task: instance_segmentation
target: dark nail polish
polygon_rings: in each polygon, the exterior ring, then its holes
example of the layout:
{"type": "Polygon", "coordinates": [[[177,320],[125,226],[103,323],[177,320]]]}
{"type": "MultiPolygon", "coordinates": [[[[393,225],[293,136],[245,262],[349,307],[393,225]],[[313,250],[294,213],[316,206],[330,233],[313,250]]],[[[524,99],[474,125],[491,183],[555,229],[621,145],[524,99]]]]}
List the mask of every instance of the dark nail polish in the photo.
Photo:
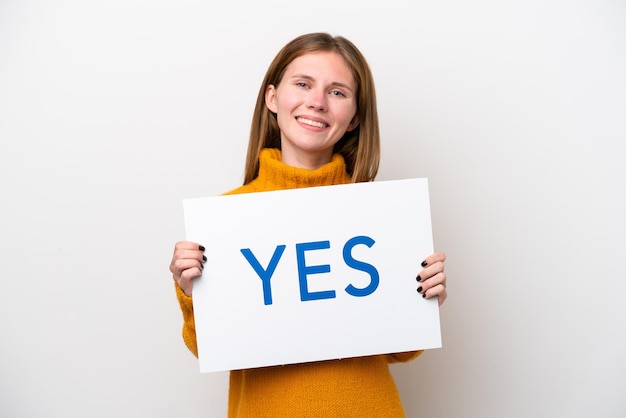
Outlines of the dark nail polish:
{"type": "Polygon", "coordinates": [[[199,245],[199,250],[201,251],[205,251],[205,247],[201,245],[199,245]]]}
{"type": "Polygon", "coordinates": [[[417,292],[420,293],[422,292],[423,288],[421,285],[418,289],[417,287],[417,292]]]}
{"type": "Polygon", "coordinates": [[[420,275],[417,275],[416,280],[417,282],[421,282],[422,279],[421,279],[420,275]]]}
{"type": "Polygon", "coordinates": [[[426,296],[425,292],[424,294],[423,292],[422,297],[425,298],[426,296]]]}
{"type": "Polygon", "coordinates": [[[207,260],[207,258],[204,254],[203,257],[202,256],[204,262],[208,261],[207,260]]]}
{"type": "Polygon", "coordinates": [[[423,261],[421,264],[422,267],[426,267],[427,263],[428,265],[427,261],[423,261]]]}
{"type": "Polygon", "coordinates": [[[204,266],[201,262],[200,267],[200,269],[203,270],[204,268],[204,266]]]}

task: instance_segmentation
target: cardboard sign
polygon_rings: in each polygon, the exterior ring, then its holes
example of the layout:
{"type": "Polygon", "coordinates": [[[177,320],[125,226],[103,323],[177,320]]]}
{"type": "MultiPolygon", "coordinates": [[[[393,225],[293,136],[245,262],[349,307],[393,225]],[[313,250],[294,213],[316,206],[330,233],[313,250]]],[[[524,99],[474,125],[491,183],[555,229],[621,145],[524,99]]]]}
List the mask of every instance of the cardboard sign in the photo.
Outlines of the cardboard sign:
{"type": "Polygon", "coordinates": [[[437,299],[425,300],[416,290],[418,284],[415,279],[424,258],[433,252],[430,210],[427,179],[408,179],[190,199],[183,201],[187,239],[205,245],[207,261],[202,276],[194,281],[193,302],[201,373],[426,349],[442,347],[437,299]]]}

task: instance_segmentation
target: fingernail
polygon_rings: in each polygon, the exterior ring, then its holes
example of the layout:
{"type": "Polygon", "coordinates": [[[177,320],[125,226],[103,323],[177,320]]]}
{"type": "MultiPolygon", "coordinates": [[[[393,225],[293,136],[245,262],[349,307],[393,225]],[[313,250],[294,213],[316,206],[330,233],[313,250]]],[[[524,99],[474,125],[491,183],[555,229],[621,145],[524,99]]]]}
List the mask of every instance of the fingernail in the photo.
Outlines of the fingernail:
{"type": "Polygon", "coordinates": [[[417,275],[416,280],[417,282],[421,282],[421,278],[420,275],[417,275]]]}
{"type": "Polygon", "coordinates": [[[424,292],[422,295],[423,298],[426,298],[426,294],[424,292]]]}
{"type": "Polygon", "coordinates": [[[205,251],[205,247],[201,245],[199,245],[199,250],[201,251],[205,251]]]}
{"type": "Polygon", "coordinates": [[[202,260],[206,262],[207,260],[207,258],[204,254],[202,258],[204,259],[202,260]]]}
{"type": "Polygon", "coordinates": [[[200,265],[200,269],[203,270],[204,268],[204,264],[201,263],[200,265]]]}
{"type": "Polygon", "coordinates": [[[421,285],[418,289],[417,287],[417,292],[420,293],[421,293],[423,289],[421,285]]]}
{"type": "Polygon", "coordinates": [[[424,267],[428,264],[427,261],[423,261],[421,264],[422,267],[424,267]]]}

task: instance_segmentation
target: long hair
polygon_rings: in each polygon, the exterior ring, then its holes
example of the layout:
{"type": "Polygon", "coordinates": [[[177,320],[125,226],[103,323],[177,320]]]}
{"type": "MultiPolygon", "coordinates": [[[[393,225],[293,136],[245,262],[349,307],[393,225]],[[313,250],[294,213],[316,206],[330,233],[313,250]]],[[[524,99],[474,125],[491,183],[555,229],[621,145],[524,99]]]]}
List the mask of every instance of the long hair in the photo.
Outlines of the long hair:
{"type": "Polygon", "coordinates": [[[244,184],[248,184],[258,176],[259,168],[259,154],[263,148],[281,148],[280,133],[276,117],[267,107],[265,103],[266,88],[270,85],[278,87],[289,64],[295,59],[308,53],[319,52],[335,52],[342,56],[352,71],[356,83],[357,111],[359,122],[357,127],[343,136],[334,146],[334,152],[342,155],[346,163],[347,171],[352,178],[352,182],[364,182],[374,180],[378,170],[380,157],[380,136],[374,83],[370,68],[363,55],[353,43],[344,37],[319,32],[301,35],[288,43],[282,48],[270,64],[259,90],[251,125],[244,177],[244,184]]]}

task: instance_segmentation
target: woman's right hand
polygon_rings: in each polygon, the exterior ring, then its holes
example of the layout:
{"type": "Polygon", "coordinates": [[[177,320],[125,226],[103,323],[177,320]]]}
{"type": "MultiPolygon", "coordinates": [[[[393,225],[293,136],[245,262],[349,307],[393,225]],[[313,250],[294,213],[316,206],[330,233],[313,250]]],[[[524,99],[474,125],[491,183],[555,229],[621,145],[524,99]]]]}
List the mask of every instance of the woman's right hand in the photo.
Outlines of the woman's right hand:
{"type": "Polygon", "coordinates": [[[170,270],[173,275],[173,279],[187,296],[192,296],[193,279],[201,275],[206,259],[204,252],[205,248],[201,245],[197,243],[186,241],[180,241],[175,244],[173,256],[170,265],[170,270]]]}

